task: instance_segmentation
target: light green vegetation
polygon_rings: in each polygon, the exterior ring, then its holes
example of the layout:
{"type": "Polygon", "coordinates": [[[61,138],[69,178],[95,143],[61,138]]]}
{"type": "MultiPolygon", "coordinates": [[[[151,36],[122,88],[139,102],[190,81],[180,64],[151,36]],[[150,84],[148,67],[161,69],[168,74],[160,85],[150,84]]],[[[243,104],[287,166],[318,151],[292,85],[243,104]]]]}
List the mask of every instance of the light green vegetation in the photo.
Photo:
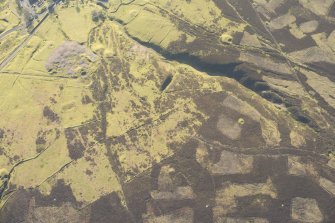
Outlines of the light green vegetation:
{"type": "MultiPolygon", "coordinates": [[[[36,75],[44,75],[48,73],[46,66],[46,62],[50,56],[64,41],[69,40],[75,41],[81,43],[85,43],[87,40],[89,32],[95,25],[91,18],[91,13],[95,8],[86,6],[79,8],[82,10],[78,11],[73,7],[69,8],[61,8],[52,15],[43,24],[32,37],[25,48],[25,50],[18,53],[14,60],[3,71],[10,72],[19,72],[23,74],[36,75]],[[72,17],[71,21],[68,20],[72,17]]],[[[62,71],[61,73],[57,73],[57,75],[66,75],[62,71]]],[[[93,65],[90,66],[92,69],[93,65]]]]}
{"type": "Polygon", "coordinates": [[[15,31],[15,32],[9,34],[2,38],[0,42],[0,48],[2,53],[0,55],[0,61],[3,61],[27,36],[27,34],[23,34],[19,31],[15,31]]]}
{"type": "Polygon", "coordinates": [[[191,27],[203,29],[204,31],[212,33],[218,33],[222,34],[221,40],[224,42],[231,39],[233,35],[238,32],[243,32],[246,25],[242,23],[236,23],[222,16],[220,9],[211,1],[201,1],[203,0],[177,2],[169,0],[141,1],[135,1],[132,4],[120,6],[116,12],[110,13],[110,17],[125,24],[125,28],[128,34],[144,42],[152,43],[159,46],[164,49],[168,48],[171,43],[184,39],[184,41],[188,43],[194,41],[195,38],[192,33],[184,32],[180,29],[186,25],[191,27]]]}
{"type": "MultiPolygon", "coordinates": [[[[69,6],[61,5],[41,25],[17,54],[0,73],[0,128],[6,132],[0,144],[6,155],[0,155],[0,169],[12,170],[10,183],[18,187],[39,189],[42,194],[48,195],[59,179],[71,187],[76,200],[86,205],[113,191],[118,193],[125,204],[121,185],[132,180],[158,163],[172,156],[181,149],[183,145],[193,138],[199,137],[199,132],[212,115],[218,118],[214,125],[227,139],[243,142],[242,133],[252,124],[260,127],[261,133],[255,137],[263,148],[280,146],[283,137],[279,124],[289,129],[290,145],[297,147],[304,146],[307,139],[312,140],[317,136],[312,129],[294,120],[288,112],[279,108],[231,78],[223,77],[212,77],[189,66],[175,61],[169,61],[156,52],[142,45],[133,38],[167,49],[173,43],[182,39],[187,43],[194,41],[196,37],[180,28],[183,23],[210,32],[220,33],[217,37],[229,42],[236,33],[243,33],[246,24],[231,21],[223,16],[215,4],[208,0],[176,1],[154,0],[117,3],[113,1],[109,3],[108,20],[92,22],[92,12],[101,9],[91,1],[81,4],[76,1],[70,2],[69,6]],[[221,106],[214,115],[210,106],[204,108],[202,104],[206,97],[211,98],[218,95],[223,99],[217,103],[221,106]],[[80,146],[79,155],[70,153],[73,140],[80,146]],[[164,91],[162,85],[169,76],[173,79],[164,91]],[[230,109],[230,113],[224,113],[221,109],[230,109]],[[43,137],[44,143],[38,141],[39,137],[43,137]]],[[[270,178],[266,183],[238,185],[232,184],[226,188],[217,191],[216,204],[224,203],[225,210],[215,209],[218,214],[228,212],[236,206],[235,196],[247,196],[257,193],[276,198],[276,193],[270,178]]],[[[0,44],[3,59],[27,35],[14,33],[0,44]]],[[[276,64],[246,54],[241,56],[242,61],[254,62],[264,68],[289,70],[286,64],[276,64]]],[[[237,157],[242,172],[248,172],[251,167],[252,160],[244,157],[237,157]]],[[[218,172],[221,163],[207,167],[213,172],[218,172]]],[[[270,79],[276,86],[282,84],[270,79]]]]}
{"type": "Polygon", "coordinates": [[[0,2],[0,12],[1,10],[0,19],[0,34],[11,29],[20,24],[20,19],[17,13],[17,7],[9,0],[4,0],[0,2]]]}

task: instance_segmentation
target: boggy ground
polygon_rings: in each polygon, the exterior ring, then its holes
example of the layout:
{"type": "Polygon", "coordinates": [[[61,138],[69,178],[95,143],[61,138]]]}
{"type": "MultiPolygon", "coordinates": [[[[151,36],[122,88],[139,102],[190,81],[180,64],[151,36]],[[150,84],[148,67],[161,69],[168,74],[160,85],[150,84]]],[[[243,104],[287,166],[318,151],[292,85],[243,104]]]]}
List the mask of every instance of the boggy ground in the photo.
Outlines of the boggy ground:
{"type": "Polygon", "coordinates": [[[1,21],[0,108],[0,222],[116,222],[178,222],[183,223],[190,222],[333,222],[335,209],[334,99],[333,54],[334,33],[333,0],[327,0],[321,5],[314,1],[230,1],[199,0],[181,1],[157,0],[120,0],[116,1],[66,1],[57,3],[52,10],[44,10],[45,3],[34,9],[41,14],[32,23],[32,27],[24,28],[23,8],[17,8],[16,1],[1,1],[1,11],[18,15],[1,21]]]}

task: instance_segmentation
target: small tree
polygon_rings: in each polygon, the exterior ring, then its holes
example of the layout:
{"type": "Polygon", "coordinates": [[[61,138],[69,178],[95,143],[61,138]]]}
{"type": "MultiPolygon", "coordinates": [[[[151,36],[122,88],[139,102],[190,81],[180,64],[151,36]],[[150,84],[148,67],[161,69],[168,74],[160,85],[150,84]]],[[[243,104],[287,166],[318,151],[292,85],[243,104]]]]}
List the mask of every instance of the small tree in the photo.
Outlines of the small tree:
{"type": "Polygon", "coordinates": [[[100,20],[99,15],[99,13],[97,11],[93,11],[92,14],[92,19],[94,22],[98,22],[100,20]]]}
{"type": "Polygon", "coordinates": [[[26,27],[28,28],[32,25],[33,17],[29,11],[27,9],[23,8],[22,13],[23,13],[23,17],[26,27]]]}
{"type": "Polygon", "coordinates": [[[101,20],[102,22],[105,18],[102,12],[100,11],[93,11],[92,14],[92,20],[95,22],[97,22],[101,20]]]}

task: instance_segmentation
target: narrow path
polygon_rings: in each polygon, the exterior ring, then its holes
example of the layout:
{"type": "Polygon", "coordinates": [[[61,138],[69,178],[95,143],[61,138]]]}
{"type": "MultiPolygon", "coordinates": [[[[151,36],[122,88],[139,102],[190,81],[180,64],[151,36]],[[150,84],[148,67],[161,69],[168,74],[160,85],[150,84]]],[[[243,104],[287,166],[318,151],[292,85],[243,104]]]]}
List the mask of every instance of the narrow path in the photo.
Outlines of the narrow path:
{"type": "Polygon", "coordinates": [[[277,40],[271,31],[262,19],[258,12],[254,7],[252,4],[252,2],[249,2],[253,10],[257,16],[259,20],[260,21],[261,21],[263,28],[267,31],[271,38],[276,48],[281,55],[286,61],[287,65],[289,66],[291,71],[295,78],[304,89],[307,93],[308,92],[307,88],[305,84],[301,79],[296,69],[292,63],[292,61],[288,58],[286,54],[282,49],[282,48],[277,40]]]}
{"type": "Polygon", "coordinates": [[[1,40],[10,34],[14,32],[19,30],[23,30],[24,29],[24,25],[18,25],[0,34],[0,40],[1,40]]]}

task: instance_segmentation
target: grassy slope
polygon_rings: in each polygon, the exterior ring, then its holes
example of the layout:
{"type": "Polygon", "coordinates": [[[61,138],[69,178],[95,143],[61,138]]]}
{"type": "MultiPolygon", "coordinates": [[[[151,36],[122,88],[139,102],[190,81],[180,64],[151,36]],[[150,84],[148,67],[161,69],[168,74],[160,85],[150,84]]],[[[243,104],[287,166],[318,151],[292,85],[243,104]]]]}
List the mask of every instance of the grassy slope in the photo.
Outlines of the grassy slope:
{"type": "MultiPolygon", "coordinates": [[[[87,204],[112,191],[122,192],[121,185],[151,167],[153,163],[159,162],[172,155],[183,144],[193,137],[209,117],[210,109],[200,109],[198,100],[202,95],[219,93],[223,95],[236,94],[245,104],[246,111],[240,113],[241,117],[256,108],[262,116],[260,141],[264,141],[264,146],[278,146],[281,142],[281,133],[277,124],[280,122],[293,132],[289,143],[295,146],[303,145],[306,139],[315,137],[314,133],[307,127],[293,120],[288,113],[279,109],[233,80],[226,78],[210,77],[188,66],[174,62],[167,61],[155,52],[144,47],[130,39],[126,33],[143,41],[159,44],[164,48],[181,37],[182,32],[172,21],[172,13],[195,25],[224,32],[226,26],[241,32],[244,25],[233,23],[222,17],[214,4],[205,4],[201,1],[184,2],[177,7],[176,3],[158,0],[148,5],[140,1],[139,5],[133,4],[121,7],[119,11],[108,16],[128,23],[122,27],[114,22],[107,21],[98,27],[91,20],[91,12],[97,8],[90,3],[76,10],[75,7],[58,7],[55,15],[51,16],[40,28],[27,45],[5,69],[8,74],[1,73],[0,80],[1,93],[0,98],[0,128],[5,130],[6,134],[0,145],[4,148],[7,156],[0,155],[1,168],[9,169],[17,162],[36,156],[36,142],[39,132],[48,132],[46,140],[47,148],[40,156],[15,168],[10,184],[25,187],[39,187],[44,194],[48,194],[57,179],[64,179],[65,183],[70,185],[77,200],[87,204]],[[92,64],[88,78],[69,79],[63,74],[50,75],[45,68],[45,63],[50,53],[66,40],[76,41],[85,45],[102,59],[98,64],[92,64]],[[100,123],[103,118],[100,105],[105,103],[111,107],[106,113],[106,137],[114,143],[109,147],[97,139],[94,130],[90,129],[83,140],[87,151],[91,149],[94,153],[85,152],[81,159],[73,160],[69,157],[65,132],[68,129],[76,129],[76,137],[83,137],[76,126],[92,122],[100,123]],[[100,89],[92,87],[95,83],[108,86],[104,100],[93,99],[93,103],[83,104],[81,99],[87,95],[91,97],[100,89]],[[59,117],[59,122],[52,122],[42,115],[45,106],[50,107],[59,117]],[[165,93],[160,91],[161,85],[168,75],[173,75],[173,80],[165,93]],[[95,160],[95,166],[89,162],[90,157],[95,160]],[[61,133],[57,138],[53,134],[57,131],[61,133]],[[100,79],[102,75],[107,75],[107,80],[100,79]],[[167,12],[162,13],[159,8],[165,8],[167,12]],[[116,159],[118,163],[112,163],[110,159],[116,159]],[[87,170],[93,173],[87,175],[87,170]]],[[[187,40],[192,41],[193,37],[187,34],[187,40]]]]}

